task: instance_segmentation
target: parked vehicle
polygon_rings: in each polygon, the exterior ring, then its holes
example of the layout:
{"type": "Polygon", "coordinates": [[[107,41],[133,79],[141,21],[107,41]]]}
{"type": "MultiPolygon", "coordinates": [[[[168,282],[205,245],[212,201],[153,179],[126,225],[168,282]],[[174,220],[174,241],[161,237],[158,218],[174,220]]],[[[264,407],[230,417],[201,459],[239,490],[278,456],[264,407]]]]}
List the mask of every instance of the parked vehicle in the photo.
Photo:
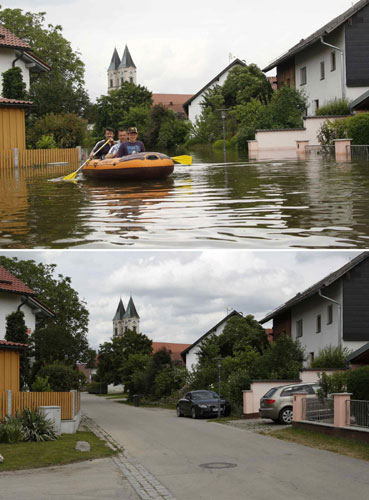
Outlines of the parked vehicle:
{"type": "Polygon", "coordinates": [[[198,418],[204,416],[217,416],[219,403],[220,405],[220,412],[221,416],[228,416],[231,411],[231,407],[228,401],[218,396],[218,394],[213,391],[207,390],[198,390],[187,393],[183,398],[178,401],[176,409],[178,417],[186,416],[190,416],[193,418],[198,418]]]}
{"type": "Polygon", "coordinates": [[[259,414],[261,418],[269,418],[276,422],[279,422],[283,424],[291,424],[293,415],[293,394],[300,392],[306,393],[308,398],[310,395],[311,397],[316,396],[320,386],[316,383],[301,383],[299,384],[294,384],[282,386],[278,386],[270,389],[260,400],[259,414]]]}

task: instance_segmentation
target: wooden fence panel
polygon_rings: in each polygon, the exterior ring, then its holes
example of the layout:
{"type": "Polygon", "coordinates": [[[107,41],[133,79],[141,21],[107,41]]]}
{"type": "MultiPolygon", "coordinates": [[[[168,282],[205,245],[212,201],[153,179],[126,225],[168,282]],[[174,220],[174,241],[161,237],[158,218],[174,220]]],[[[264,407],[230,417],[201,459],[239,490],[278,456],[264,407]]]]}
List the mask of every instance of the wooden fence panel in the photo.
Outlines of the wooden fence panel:
{"type": "Polygon", "coordinates": [[[0,392],[0,419],[2,419],[5,417],[6,411],[7,393],[5,392],[0,392]]]}
{"type": "Polygon", "coordinates": [[[19,392],[17,393],[12,393],[12,414],[16,414],[16,411],[21,411],[25,408],[32,408],[36,409],[40,406],[61,406],[61,416],[62,420],[68,420],[73,418],[73,393],[69,392],[19,392]]]}
{"type": "Polygon", "coordinates": [[[0,169],[4,169],[13,168],[14,166],[14,154],[13,150],[0,150],[0,169]]]}
{"type": "Polygon", "coordinates": [[[78,164],[79,160],[79,150],[76,148],[72,148],[70,149],[57,149],[35,150],[25,150],[19,151],[19,166],[25,167],[30,166],[40,165],[44,165],[48,163],[66,163],[74,165],[78,164]]]}

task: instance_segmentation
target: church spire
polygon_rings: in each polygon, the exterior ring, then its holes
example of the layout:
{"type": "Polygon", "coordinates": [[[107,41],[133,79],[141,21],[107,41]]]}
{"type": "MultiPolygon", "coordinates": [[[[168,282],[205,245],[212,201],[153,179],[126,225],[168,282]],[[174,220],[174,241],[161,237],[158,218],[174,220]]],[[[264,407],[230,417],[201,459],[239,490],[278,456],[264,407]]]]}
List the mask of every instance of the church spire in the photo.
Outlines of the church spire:
{"type": "Polygon", "coordinates": [[[135,68],[136,70],[136,67],[134,63],[130,53],[127,45],[126,44],[122,59],[120,63],[119,68],[127,69],[128,68],[135,68]]]}
{"type": "Polygon", "coordinates": [[[121,61],[120,59],[117,51],[115,47],[113,54],[108,70],[109,71],[114,70],[112,71],[117,70],[121,63],[121,61]]]}
{"type": "Polygon", "coordinates": [[[139,316],[136,310],[132,297],[130,297],[128,305],[126,310],[124,316],[125,319],[130,318],[138,318],[139,320],[139,316]]]}
{"type": "Polygon", "coordinates": [[[125,314],[125,309],[121,297],[115,314],[115,315],[113,319],[113,322],[118,320],[122,320],[125,314]]]}

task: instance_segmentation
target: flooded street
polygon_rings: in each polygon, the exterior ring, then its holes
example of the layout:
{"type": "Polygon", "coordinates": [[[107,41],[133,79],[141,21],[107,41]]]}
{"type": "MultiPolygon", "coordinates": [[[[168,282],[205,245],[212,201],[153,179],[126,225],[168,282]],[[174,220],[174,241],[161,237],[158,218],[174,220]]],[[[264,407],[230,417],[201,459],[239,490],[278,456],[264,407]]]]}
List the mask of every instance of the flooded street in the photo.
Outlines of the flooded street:
{"type": "Polygon", "coordinates": [[[80,179],[75,183],[50,181],[72,171],[71,167],[52,167],[16,172],[7,170],[0,173],[0,248],[11,248],[210,248],[367,248],[369,235],[369,164],[365,162],[338,163],[318,156],[302,160],[296,158],[284,159],[252,160],[230,157],[226,164],[218,157],[196,154],[192,166],[176,165],[174,172],[167,180],[133,183],[126,183],[80,179]]]}

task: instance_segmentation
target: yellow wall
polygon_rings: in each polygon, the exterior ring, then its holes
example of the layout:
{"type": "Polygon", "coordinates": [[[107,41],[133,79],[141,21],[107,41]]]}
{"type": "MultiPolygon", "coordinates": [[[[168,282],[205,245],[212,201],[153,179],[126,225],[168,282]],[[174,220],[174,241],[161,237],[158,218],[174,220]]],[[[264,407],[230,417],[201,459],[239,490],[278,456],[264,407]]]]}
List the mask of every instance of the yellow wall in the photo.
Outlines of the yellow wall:
{"type": "Polygon", "coordinates": [[[21,150],[25,150],[25,118],[24,109],[16,108],[9,108],[0,106],[0,150],[8,150],[13,148],[17,148],[21,150]]]}
{"type": "Polygon", "coordinates": [[[20,391],[20,383],[19,374],[20,370],[19,363],[20,354],[18,350],[8,349],[2,349],[0,345],[0,392],[5,391],[9,389],[16,392],[20,391]]]}

